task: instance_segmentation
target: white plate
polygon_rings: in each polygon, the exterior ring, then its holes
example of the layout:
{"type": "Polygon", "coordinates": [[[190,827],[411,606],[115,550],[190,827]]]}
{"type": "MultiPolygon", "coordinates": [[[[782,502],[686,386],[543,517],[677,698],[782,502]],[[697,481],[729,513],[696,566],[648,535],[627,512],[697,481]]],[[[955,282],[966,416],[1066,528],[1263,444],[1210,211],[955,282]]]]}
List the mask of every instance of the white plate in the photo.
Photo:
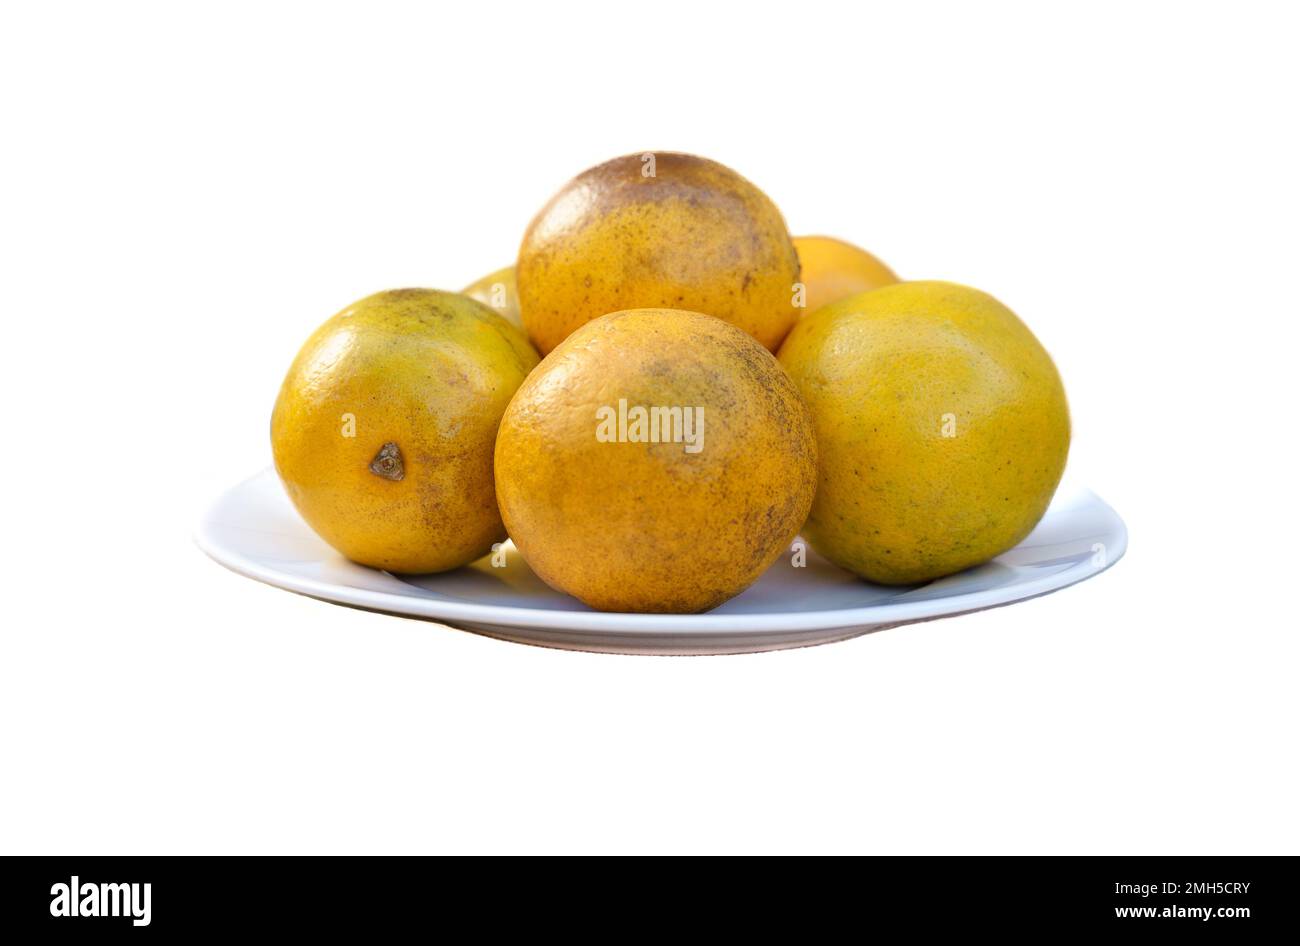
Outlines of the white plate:
{"type": "Polygon", "coordinates": [[[397,576],[349,562],[332,550],[297,515],[273,471],[268,469],[221,495],[202,520],[196,538],[201,548],[216,561],[241,574],[281,588],[333,602],[402,615],[425,618],[507,640],[564,648],[621,653],[696,654],[749,652],[833,642],[888,627],[999,606],[1055,591],[1100,573],[1124,554],[1127,542],[1126,526],[1112,509],[1088,490],[1062,489],[1043,520],[1024,542],[988,564],[920,586],[897,588],[868,584],[807,551],[805,567],[793,567],[791,555],[783,556],[747,591],[705,615],[657,615],[596,612],[541,582],[510,545],[505,568],[493,568],[487,558],[453,572],[419,577],[397,576]]]}

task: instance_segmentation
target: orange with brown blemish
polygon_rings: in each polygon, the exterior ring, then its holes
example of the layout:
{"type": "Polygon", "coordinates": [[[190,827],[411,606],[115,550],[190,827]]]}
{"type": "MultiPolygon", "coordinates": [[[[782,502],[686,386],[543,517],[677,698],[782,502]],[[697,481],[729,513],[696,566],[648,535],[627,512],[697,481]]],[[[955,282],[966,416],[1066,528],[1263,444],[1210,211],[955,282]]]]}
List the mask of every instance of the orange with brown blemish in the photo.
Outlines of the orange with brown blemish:
{"type": "Polygon", "coordinates": [[[638,308],[680,309],[713,315],[740,328],[774,352],[797,318],[792,289],[799,278],[799,261],[780,212],[763,192],[731,169],[712,161],[687,154],[660,152],[619,157],[582,173],[562,189],[533,220],[522,241],[516,269],[522,323],[543,355],[582,325],[609,312],[638,308]]]}

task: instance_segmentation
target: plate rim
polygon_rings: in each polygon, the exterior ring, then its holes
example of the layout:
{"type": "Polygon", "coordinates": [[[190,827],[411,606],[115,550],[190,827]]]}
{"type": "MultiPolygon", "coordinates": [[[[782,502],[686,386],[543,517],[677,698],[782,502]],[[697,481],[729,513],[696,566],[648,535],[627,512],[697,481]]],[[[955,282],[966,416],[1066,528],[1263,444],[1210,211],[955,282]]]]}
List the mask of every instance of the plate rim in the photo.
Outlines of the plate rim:
{"type": "Polygon", "coordinates": [[[454,601],[349,587],[278,571],[227,547],[211,533],[217,510],[232,494],[267,476],[275,477],[273,468],[268,467],[222,492],[205,510],[193,535],[195,543],[207,556],[233,572],[269,585],[329,602],[447,622],[462,622],[503,627],[595,632],[624,636],[667,634],[785,634],[904,623],[963,614],[1014,603],[1061,590],[1109,570],[1127,553],[1128,527],[1116,511],[1092,490],[1082,486],[1074,490],[1100,505],[1112,518],[1119,548],[1107,547],[1106,563],[1094,566],[1089,559],[1040,578],[951,597],[901,602],[896,601],[832,610],[765,612],[745,614],[650,614],[619,612],[571,611],[454,601]]]}

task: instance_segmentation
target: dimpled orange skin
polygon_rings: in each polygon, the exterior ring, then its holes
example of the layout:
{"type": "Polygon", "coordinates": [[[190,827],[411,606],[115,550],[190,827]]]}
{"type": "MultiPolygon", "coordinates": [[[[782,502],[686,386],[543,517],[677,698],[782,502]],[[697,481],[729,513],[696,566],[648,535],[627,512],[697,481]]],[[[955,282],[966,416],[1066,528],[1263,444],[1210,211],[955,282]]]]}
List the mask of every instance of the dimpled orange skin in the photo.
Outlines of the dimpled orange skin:
{"type": "Polygon", "coordinates": [[[521,387],[503,417],[496,449],[497,496],[509,533],[528,564],[549,585],[603,611],[686,613],[708,611],[747,588],[789,547],[808,513],[816,480],[816,447],[807,411],[792,383],[769,352],[737,328],[706,315],[672,310],[643,309],[611,314],[585,325],[559,346],[521,387]],[[605,442],[597,438],[599,407],[616,408],[621,397],[629,406],[700,406],[704,413],[702,450],[689,454],[682,443],[605,442]]]}
{"type": "Polygon", "coordinates": [[[514,266],[507,266],[483,277],[461,290],[462,294],[491,307],[513,325],[522,329],[522,322],[519,310],[515,270],[514,266]]]}
{"type": "Polygon", "coordinates": [[[818,437],[820,464],[816,499],[802,535],[826,558],[872,581],[890,585],[923,582],[984,562],[1023,540],[1045,512],[1065,467],[1071,427],[1063,386],[1051,358],[1024,324],[995,298],[977,290],[947,282],[907,282],[853,296],[806,316],[789,336],[779,356],[810,407],[818,437]]]}
{"type": "Polygon", "coordinates": [[[802,273],[801,280],[806,288],[805,305],[800,311],[806,315],[830,303],[856,294],[900,282],[894,272],[872,254],[848,242],[825,236],[794,237],[793,242],[800,260],[802,273]]]}
{"type": "Polygon", "coordinates": [[[420,288],[380,292],[353,304],[324,323],[306,342],[285,378],[272,415],[271,434],[275,466],[294,505],[310,526],[333,547],[355,562],[395,572],[422,573],[449,570],[479,558],[505,535],[496,505],[492,465],[495,433],[506,404],[539,358],[522,333],[486,306],[458,294],[420,288]],[[400,452],[401,480],[371,470],[379,453],[392,442],[400,452]]]}
{"type": "Polygon", "coordinates": [[[711,314],[741,328],[774,352],[798,316],[792,290],[799,277],[799,262],[780,211],[758,188],[722,164],[691,155],[654,152],[654,177],[646,176],[648,154],[623,156],[588,170],[566,185],[533,220],[522,241],[517,267],[522,322],[539,351],[546,354],[581,325],[610,312],[635,308],[671,308],[711,314]]]}

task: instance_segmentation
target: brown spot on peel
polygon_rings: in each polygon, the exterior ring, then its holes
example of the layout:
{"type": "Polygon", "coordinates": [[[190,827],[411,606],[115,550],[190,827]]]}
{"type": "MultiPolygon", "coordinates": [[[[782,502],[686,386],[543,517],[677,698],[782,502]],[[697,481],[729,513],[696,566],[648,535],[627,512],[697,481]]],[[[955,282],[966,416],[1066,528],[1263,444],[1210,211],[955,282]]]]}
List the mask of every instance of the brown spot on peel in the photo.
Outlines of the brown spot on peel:
{"type": "Polygon", "coordinates": [[[404,467],[401,453],[396,443],[392,442],[386,442],[370,463],[369,468],[371,472],[381,477],[394,481],[401,481],[404,477],[404,467]]]}

